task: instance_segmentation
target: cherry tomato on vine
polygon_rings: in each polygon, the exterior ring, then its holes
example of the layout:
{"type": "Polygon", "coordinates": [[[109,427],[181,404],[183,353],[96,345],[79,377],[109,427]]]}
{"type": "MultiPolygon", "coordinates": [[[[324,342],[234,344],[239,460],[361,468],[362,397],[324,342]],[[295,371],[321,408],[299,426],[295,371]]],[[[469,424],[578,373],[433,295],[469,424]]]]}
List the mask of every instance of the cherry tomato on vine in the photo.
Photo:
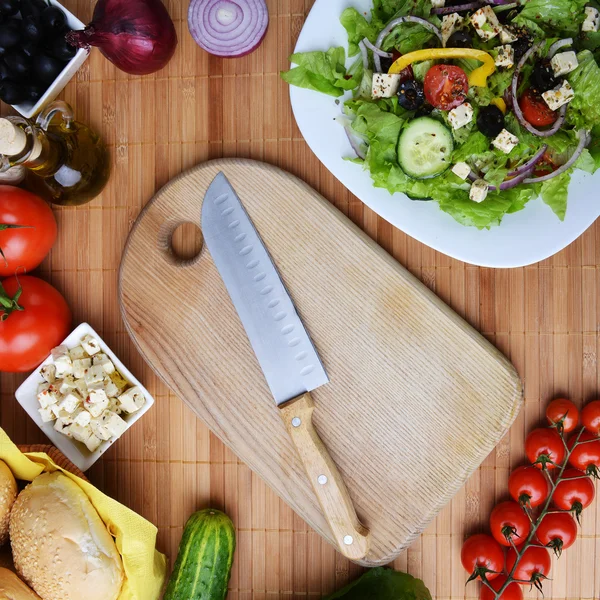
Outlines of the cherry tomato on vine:
{"type": "Polygon", "coordinates": [[[504,553],[502,548],[495,539],[488,535],[482,534],[477,534],[468,538],[464,543],[461,552],[461,562],[466,571],[472,575],[469,581],[475,579],[481,579],[482,573],[489,582],[494,579],[503,571],[505,562],[504,553]]]}
{"type": "Polygon", "coordinates": [[[526,454],[530,462],[540,469],[554,469],[556,464],[560,464],[564,461],[565,451],[562,439],[556,429],[550,428],[538,428],[530,432],[526,439],[525,446],[526,454]]]}
{"type": "Polygon", "coordinates": [[[593,482],[590,477],[586,476],[580,471],[576,469],[566,469],[562,475],[562,479],[557,485],[553,497],[553,503],[559,509],[569,511],[573,511],[578,519],[583,509],[588,507],[593,501],[595,496],[595,487],[593,482]]]}
{"type": "Polygon", "coordinates": [[[540,543],[553,549],[559,557],[562,551],[573,545],[577,537],[577,523],[568,512],[561,512],[559,513],[550,513],[544,516],[539,525],[536,532],[537,537],[540,543]]]}
{"type": "Polygon", "coordinates": [[[550,492],[550,485],[546,476],[541,470],[531,466],[523,466],[514,470],[509,477],[509,492],[513,499],[521,504],[534,508],[546,501],[550,492]]]}
{"type": "Polygon", "coordinates": [[[523,543],[527,537],[530,531],[530,522],[524,510],[517,502],[511,501],[505,501],[496,505],[492,511],[490,517],[490,528],[492,535],[498,543],[504,546],[510,546],[512,541],[517,545],[523,543]]]}
{"type": "MultiPolygon", "coordinates": [[[[541,584],[544,579],[548,577],[551,567],[551,556],[547,549],[533,546],[529,546],[524,552],[513,574],[513,578],[523,581],[522,585],[532,584],[541,590],[541,584]]],[[[516,551],[511,546],[507,554],[506,567],[509,573],[515,564],[517,557],[516,551]]]]}
{"type": "Polygon", "coordinates": [[[573,431],[579,423],[579,412],[574,403],[566,399],[556,399],[549,404],[546,410],[546,416],[550,425],[556,425],[566,433],[573,431]]]}
{"type": "MultiPolygon", "coordinates": [[[[523,593],[521,587],[516,583],[512,581],[506,588],[499,598],[499,600],[523,600],[523,593]]],[[[480,594],[480,600],[495,600],[495,595],[487,586],[483,585],[480,594]]],[[[503,574],[490,583],[490,584],[497,592],[507,580],[507,576],[503,574]]]]}
{"type": "Polygon", "coordinates": [[[572,452],[569,458],[569,462],[572,466],[593,476],[598,477],[600,473],[600,440],[593,434],[585,430],[579,438],[579,444],[573,449],[576,438],[572,438],[569,442],[569,448],[573,448],[572,452]]]}
{"type": "Polygon", "coordinates": [[[600,436],[600,400],[596,400],[589,403],[582,409],[582,422],[587,431],[597,436],[600,436]]]}
{"type": "Polygon", "coordinates": [[[424,79],[424,90],[427,101],[436,108],[447,111],[457,107],[464,103],[467,97],[467,93],[469,88],[468,82],[468,78],[464,70],[456,66],[444,64],[432,66],[427,72],[424,79]]]}

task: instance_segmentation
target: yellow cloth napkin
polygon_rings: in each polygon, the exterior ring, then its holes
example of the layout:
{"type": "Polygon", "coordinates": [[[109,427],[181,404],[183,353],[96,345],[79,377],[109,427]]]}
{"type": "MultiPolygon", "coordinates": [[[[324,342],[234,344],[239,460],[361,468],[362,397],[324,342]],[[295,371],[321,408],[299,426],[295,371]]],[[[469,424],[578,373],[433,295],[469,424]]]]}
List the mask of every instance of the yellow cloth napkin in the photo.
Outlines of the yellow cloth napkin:
{"type": "Polygon", "coordinates": [[[17,479],[31,481],[42,472],[52,472],[59,470],[82,488],[115,538],[117,548],[122,557],[126,577],[118,600],[158,600],[167,574],[166,556],[155,550],[157,530],[155,526],[134,512],[104,494],[89,483],[57,466],[46,453],[22,453],[0,427],[0,457],[9,467],[17,479]]]}

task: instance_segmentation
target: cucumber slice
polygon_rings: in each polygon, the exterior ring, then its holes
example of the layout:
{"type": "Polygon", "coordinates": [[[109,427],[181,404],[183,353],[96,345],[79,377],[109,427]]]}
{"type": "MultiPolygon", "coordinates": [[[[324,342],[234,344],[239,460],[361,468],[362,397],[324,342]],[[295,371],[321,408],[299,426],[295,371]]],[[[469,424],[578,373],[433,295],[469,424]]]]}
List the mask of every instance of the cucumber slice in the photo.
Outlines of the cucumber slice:
{"type": "Polygon", "coordinates": [[[398,144],[398,162],[406,174],[416,179],[428,179],[439,175],[448,169],[451,165],[451,157],[454,145],[452,135],[448,128],[443,124],[429,117],[422,117],[412,121],[402,132],[398,144]]]}

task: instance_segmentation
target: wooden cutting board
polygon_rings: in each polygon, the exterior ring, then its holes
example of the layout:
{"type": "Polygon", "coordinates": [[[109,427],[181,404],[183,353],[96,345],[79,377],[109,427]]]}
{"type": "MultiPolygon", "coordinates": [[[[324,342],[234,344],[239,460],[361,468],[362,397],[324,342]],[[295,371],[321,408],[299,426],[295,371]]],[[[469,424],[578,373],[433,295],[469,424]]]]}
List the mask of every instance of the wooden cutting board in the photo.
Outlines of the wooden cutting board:
{"type": "Polygon", "coordinates": [[[122,260],[119,287],[122,314],[129,333],[151,367],[235,453],[267,482],[298,514],[331,543],[331,534],[223,283],[205,247],[194,260],[183,262],[174,255],[169,244],[174,230],[185,221],[199,224],[204,193],[218,172],[223,171],[237,191],[274,260],[323,361],[331,382],[314,392],[316,426],[346,482],[360,519],[372,531],[371,550],[363,565],[388,564],[425,528],[500,440],[516,416],[522,402],[522,384],[513,366],[488,342],[326,200],[300,180],[272,166],[250,160],[224,159],[204,163],[171,181],[149,202],[132,229],[122,260]]]}

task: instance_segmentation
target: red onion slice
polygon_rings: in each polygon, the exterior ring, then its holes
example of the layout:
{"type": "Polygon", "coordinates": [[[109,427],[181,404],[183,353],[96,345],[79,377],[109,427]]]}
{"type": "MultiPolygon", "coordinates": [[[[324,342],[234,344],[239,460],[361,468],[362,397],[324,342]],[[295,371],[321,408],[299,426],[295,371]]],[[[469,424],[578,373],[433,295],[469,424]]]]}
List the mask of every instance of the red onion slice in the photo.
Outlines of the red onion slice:
{"type": "Polygon", "coordinates": [[[503,5],[510,4],[514,3],[514,0],[486,0],[487,5],[488,4],[495,5],[503,5]]]}
{"type": "Polygon", "coordinates": [[[431,13],[437,15],[445,15],[453,13],[463,12],[472,10],[476,10],[484,6],[484,3],[478,1],[476,2],[472,2],[455,6],[451,6],[432,9],[431,13]]]}
{"type": "Polygon", "coordinates": [[[365,46],[369,49],[375,54],[383,58],[392,58],[393,54],[382,50],[370,42],[369,38],[364,38],[363,42],[365,46]]]}
{"type": "Polygon", "coordinates": [[[363,160],[366,160],[366,154],[363,150],[360,144],[355,137],[352,132],[350,125],[345,125],[344,128],[350,144],[354,152],[356,153],[357,157],[363,160]]]}
{"type": "Polygon", "coordinates": [[[364,70],[367,70],[369,67],[369,63],[367,50],[365,45],[362,41],[358,43],[358,46],[361,52],[363,65],[364,70]]]}
{"type": "MultiPolygon", "coordinates": [[[[498,187],[491,185],[488,186],[489,191],[505,191],[514,187],[524,182],[531,173],[533,169],[529,170],[511,179],[508,179],[502,182],[502,184],[498,187]]],[[[471,181],[475,181],[481,178],[475,174],[472,170],[468,177],[471,181]]]]}
{"type": "Polygon", "coordinates": [[[190,33],[198,45],[208,52],[214,55],[227,58],[244,56],[254,51],[261,43],[266,33],[269,21],[268,11],[264,0],[192,0],[188,12],[188,22],[190,33]]]}
{"type": "Polygon", "coordinates": [[[441,43],[443,39],[439,28],[434,25],[425,19],[419,17],[407,16],[394,19],[381,31],[376,41],[375,46],[381,48],[385,39],[391,32],[394,28],[403,23],[407,22],[418,23],[436,35],[441,43]]]}
{"type": "Polygon", "coordinates": [[[539,150],[528,162],[514,170],[508,173],[507,177],[512,178],[521,175],[521,174],[531,172],[532,168],[536,166],[540,161],[548,148],[547,144],[544,144],[539,150]]]}
{"type": "Polygon", "coordinates": [[[537,178],[526,179],[523,183],[530,184],[540,183],[546,181],[547,181],[562,174],[572,167],[581,155],[586,146],[589,141],[588,132],[582,129],[578,131],[579,143],[576,149],[567,162],[551,173],[537,178]]]}
{"type": "Polygon", "coordinates": [[[551,45],[548,51],[547,58],[550,59],[556,54],[558,50],[564,47],[573,46],[573,38],[566,38],[557,41],[551,45]]]}

